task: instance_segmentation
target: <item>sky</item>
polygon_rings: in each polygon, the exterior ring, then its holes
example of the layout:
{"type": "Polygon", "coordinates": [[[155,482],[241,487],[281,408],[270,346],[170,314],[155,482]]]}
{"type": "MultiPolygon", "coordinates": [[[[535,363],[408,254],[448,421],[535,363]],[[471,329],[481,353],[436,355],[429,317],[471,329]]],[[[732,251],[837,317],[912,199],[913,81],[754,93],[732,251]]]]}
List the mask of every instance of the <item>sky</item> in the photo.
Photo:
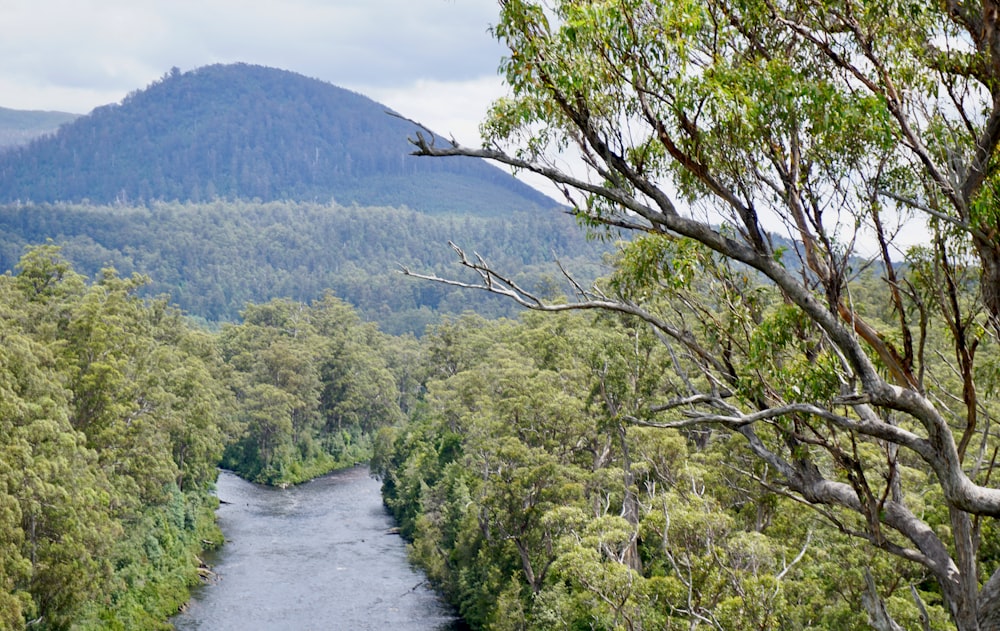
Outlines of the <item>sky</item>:
{"type": "MultiPolygon", "coordinates": [[[[208,64],[246,62],[289,70],[358,92],[467,146],[479,145],[478,126],[492,101],[506,92],[497,71],[505,49],[488,33],[499,12],[497,0],[0,0],[0,107],[34,110],[54,110],[85,114],[97,106],[120,102],[130,91],[141,90],[176,66],[185,72],[208,64]]],[[[557,200],[562,197],[540,177],[521,177],[557,200]]],[[[570,157],[564,166],[579,175],[578,160],[570,157]]]]}
{"type": "Polygon", "coordinates": [[[478,126],[492,100],[505,92],[497,71],[504,50],[488,33],[499,12],[495,0],[0,0],[0,107],[33,110],[53,110],[85,114],[98,106],[121,101],[130,91],[141,90],[176,66],[184,72],[208,64],[246,62],[289,70],[358,92],[467,145],[478,145],[478,126]]]}

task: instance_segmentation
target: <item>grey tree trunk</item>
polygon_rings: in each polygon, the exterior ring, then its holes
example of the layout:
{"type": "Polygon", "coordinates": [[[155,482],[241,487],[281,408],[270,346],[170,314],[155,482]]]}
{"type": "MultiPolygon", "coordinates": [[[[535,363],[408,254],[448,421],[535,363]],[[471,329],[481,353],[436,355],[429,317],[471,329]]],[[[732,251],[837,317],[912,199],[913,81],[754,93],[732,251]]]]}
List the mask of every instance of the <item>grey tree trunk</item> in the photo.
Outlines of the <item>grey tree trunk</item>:
{"type": "Polygon", "coordinates": [[[868,615],[870,625],[877,631],[905,631],[902,627],[891,618],[886,609],[884,602],[878,594],[874,580],[867,568],[865,570],[865,577],[867,589],[862,596],[862,603],[868,615]]]}

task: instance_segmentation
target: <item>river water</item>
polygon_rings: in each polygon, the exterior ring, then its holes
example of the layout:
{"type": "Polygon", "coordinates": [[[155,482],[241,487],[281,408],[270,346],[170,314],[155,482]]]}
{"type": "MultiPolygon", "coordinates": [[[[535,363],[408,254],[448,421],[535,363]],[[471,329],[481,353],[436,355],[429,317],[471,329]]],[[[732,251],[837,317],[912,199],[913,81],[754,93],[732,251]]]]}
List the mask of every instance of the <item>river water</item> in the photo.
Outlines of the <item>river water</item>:
{"type": "Polygon", "coordinates": [[[423,575],[408,564],[404,540],[391,532],[392,520],[381,502],[379,483],[370,477],[366,466],[337,472],[288,489],[277,489],[249,483],[228,472],[221,472],[216,488],[221,503],[217,516],[227,543],[209,560],[220,580],[196,589],[186,612],[171,619],[178,630],[245,631],[265,630],[454,631],[464,628],[452,612],[426,584],[423,575]]]}

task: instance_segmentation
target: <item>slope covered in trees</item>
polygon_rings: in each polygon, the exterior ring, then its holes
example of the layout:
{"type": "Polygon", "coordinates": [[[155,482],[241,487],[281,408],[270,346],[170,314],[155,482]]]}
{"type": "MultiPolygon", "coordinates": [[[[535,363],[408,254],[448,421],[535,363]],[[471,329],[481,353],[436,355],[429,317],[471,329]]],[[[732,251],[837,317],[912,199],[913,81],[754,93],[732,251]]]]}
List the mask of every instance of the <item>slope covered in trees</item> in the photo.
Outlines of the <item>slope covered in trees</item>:
{"type": "Polygon", "coordinates": [[[101,107],[29,145],[0,152],[0,201],[48,202],[143,203],[155,200],[210,201],[216,198],[313,201],[370,206],[406,206],[423,211],[486,214],[554,207],[556,203],[505,172],[478,159],[427,161],[411,156],[407,136],[414,126],[387,113],[387,108],[361,95],[295,73],[258,66],[237,64],[209,66],[183,73],[174,69],[159,81],[126,97],[121,103],[101,107]]]}
{"type": "Polygon", "coordinates": [[[565,290],[553,259],[559,259],[580,272],[583,281],[598,277],[602,248],[587,242],[571,217],[549,209],[554,223],[545,230],[530,229],[531,218],[538,214],[510,213],[502,217],[447,215],[433,216],[407,209],[350,207],[328,204],[277,202],[262,204],[246,202],[216,202],[209,204],[154,203],[148,207],[84,206],[0,206],[0,271],[13,269],[25,246],[52,239],[80,272],[91,276],[109,264],[123,274],[142,273],[152,278],[143,295],[167,295],[170,301],[189,313],[211,321],[237,321],[246,302],[260,303],[281,297],[309,303],[330,290],[356,307],[366,319],[378,321],[386,333],[420,332],[438,313],[457,313],[473,307],[485,314],[510,315],[516,307],[493,296],[456,291],[402,277],[398,272],[402,264],[443,274],[453,266],[453,253],[447,245],[450,240],[460,244],[475,243],[478,251],[489,260],[522,270],[517,277],[531,288],[565,290]]]}
{"type": "Polygon", "coordinates": [[[393,343],[372,324],[363,324],[351,307],[329,294],[309,305],[286,300],[274,300],[265,304],[247,306],[241,324],[224,327],[219,337],[219,349],[230,370],[230,385],[238,400],[235,410],[244,433],[228,446],[222,463],[248,479],[274,485],[298,483],[337,468],[368,461],[371,456],[371,438],[379,428],[399,422],[406,406],[405,385],[389,367],[398,366],[400,358],[391,359],[404,342],[393,343]]]}
{"type": "Polygon", "coordinates": [[[187,599],[187,587],[197,579],[197,554],[204,545],[222,543],[212,513],[216,501],[209,494],[226,437],[234,431],[229,410],[234,398],[222,380],[224,368],[210,336],[190,329],[178,314],[161,303],[146,303],[135,295],[144,279],[105,272],[89,285],[49,245],[27,253],[16,276],[0,277],[0,469],[0,628],[70,629],[156,628],[187,599]]]}
{"type": "MultiPolygon", "coordinates": [[[[724,430],[700,426],[662,427],[656,412],[675,407],[677,390],[698,377],[695,359],[671,346],[638,318],[604,314],[525,314],[517,321],[468,315],[439,324],[424,338],[386,336],[331,294],[307,304],[285,299],[246,306],[241,319],[212,334],[196,330],[164,303],[139,299],[143,277],[124,278],[107,269],[89,284],[62,259],[54,245],[29,250],[14,274],[0,277],[4,345],[0,351],[0,502],[5,546],[0,549],[0,627],[56,629],[154,628],[186,598],[186,587],[197,578],[197,552],[220,535],[211,527],[209,489],[218,459],[250,479],[283,486],[374,455],[373,468],[383,478],[385,499],[413,544],[413,555],[476,629],[598,628],[867,628],[868,618],[855,604],[877,590],[891,615],[906,627],[950,628],[941,592],[915,561],[860,550],[843,530],[857,523],[832,523],[772,485],[773,473],[724,430]]],[[[765,373],[783,360],[785,388],[828,389],[824,362],[798,361],[794,346],[773,357],[767,343],[787,338],[799,323],[774,287],[755,285],[758,326],[728,360],[765,373]]],[[[931,481],[909,460],[900,467],[914,495],[910,500],[934,532],[947,532],[949,518],[931,481]]],[[[857,286],[856,304],[873,322],[892,316],[887,306],[874,302],[881,280],[869,277],[857,286]]],[[[724,304],[733,297],[712,273],[692,269],[693,292],[724,304]]],[[[993,523],[983,522],[981,558],[1000,559],[993,523]]],[[[619,289],[635,280],[623,269],[601,285],[619,289]]],[[[928,343],[938,349],[943,328],[933,321],[928,343]]],[[[711,315],[705,312],[699,340],[712,336],[711,315]]],[[[645,244],[630,244],[620,255],[626,261],[645,244]]],[[[927,369],[946,374],[945,358],[927,369]]],[[[692,295],[673,303],[679,313],[692,295]]]]}

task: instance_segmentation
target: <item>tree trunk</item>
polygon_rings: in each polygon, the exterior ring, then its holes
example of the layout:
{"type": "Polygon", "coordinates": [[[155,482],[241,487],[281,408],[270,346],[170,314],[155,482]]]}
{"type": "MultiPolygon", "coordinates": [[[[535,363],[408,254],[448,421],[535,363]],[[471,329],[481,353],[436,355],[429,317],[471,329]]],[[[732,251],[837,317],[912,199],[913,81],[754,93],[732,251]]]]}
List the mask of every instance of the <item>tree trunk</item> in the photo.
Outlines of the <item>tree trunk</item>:
{"type": "Polygon", "coordinates": [[[623,563],[630,569],[638,573],[642,573],[642,564],[637,545],[638,541],[638,526],[640,518],[640,508],[638,498],[634,490],[635,476],[631,469],[631,461],[627,443],[627,429],[624,424],[619,424],[619,436],[621,443],[624,492],[622,516],[634,529],[634,534],[631,538],[623,556],[623,563]]]}
{"type": "Polygon", "coordinates": [[[981,269],[980,284],[983,302],[986,308],[995,331],[1000,335],[1000,247],[996,244],[974,236],[973,241],[980,259],[981,269]]]}
{"type": "Polygon", "coordinates": [[[533,594],[538,594],[541,589],[541,578],[536,576],[531,562],[529,553],[527,548],[520,539],[515,538],[514,542],[519,554],[522,563],[522,567],[526,580],[531,588],[533,594]]]}
{"type": "Polygon", "coordinates": [[[977,604],[977,616],[979,631],[1000,631],[1000,570],[997,570],[981,589],[977,604]]]}
{"type": "Polygon", "coordinates": [[[878,594],[874,580],[867,568],[865,570],[865,577],[867,588],[862,597],[862,603],[868,615],[870,625],[877,631],[904,631],[904,629],[889,616],[884,603],[878,594]]]}

